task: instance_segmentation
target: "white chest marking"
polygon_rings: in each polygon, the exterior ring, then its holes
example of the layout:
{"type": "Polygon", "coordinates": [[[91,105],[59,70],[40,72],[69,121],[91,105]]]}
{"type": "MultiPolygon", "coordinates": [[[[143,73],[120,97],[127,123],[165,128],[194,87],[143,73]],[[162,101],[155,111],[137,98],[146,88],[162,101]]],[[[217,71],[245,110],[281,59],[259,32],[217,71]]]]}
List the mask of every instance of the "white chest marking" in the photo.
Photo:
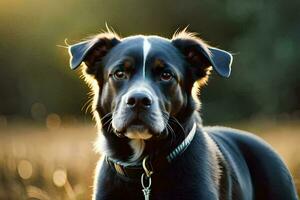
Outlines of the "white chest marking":
{"type": "Polygon", "coordinates": [[[143,47],[143,78],[145,78],[145,68],[147,56],[151,48],[151,45],[147,38],[144,38],[143,47]]]}
{"type": "Polygon", "coordinates": [[[145,144],[144,140],[140,139],[134,139],[129,142],[129,143],[134,152],[129,161],[130,162],[135,162],[140,159],[141,155],[142,155],[145,148],[145,144]]]}

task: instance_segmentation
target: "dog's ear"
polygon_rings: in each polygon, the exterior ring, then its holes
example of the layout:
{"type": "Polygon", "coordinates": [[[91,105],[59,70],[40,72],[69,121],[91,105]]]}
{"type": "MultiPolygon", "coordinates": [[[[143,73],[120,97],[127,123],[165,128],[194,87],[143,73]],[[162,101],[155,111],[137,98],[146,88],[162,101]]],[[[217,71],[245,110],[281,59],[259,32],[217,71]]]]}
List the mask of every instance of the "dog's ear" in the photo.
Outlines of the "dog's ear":
{"type": "Polygon", "coordinates": [[[95,69],[95,64],[100,61],[101,61],[104,56],[109,52],[109,50],[120,42],[120,40],[117,35],[109,33],[102,33],[89,40],[83,41],[82,42],[71,45],[70,45],[68,49],[70,57],[70,66],[72,70],[76,69],[80,66],[82,62],[84,62],[88,68],[88,73],[93,73],[95,69]]]}
{"type": "Polygon", "coordinates": [[[209,67],[212,66],[215,71],[220,75],[224,77],[229,77],[231,72],[232,56],[231,54],[225,51],[209,46],[199,38],[192,33],[188,33],[184,31],[174,35],[172,41],[173,45],[179,49],[184,55],[187,61],[193,68],[197,68],[202,70],[193,71],[196,73],[200,73],[198,78],[202,78],[209,74],[209,67]]]}

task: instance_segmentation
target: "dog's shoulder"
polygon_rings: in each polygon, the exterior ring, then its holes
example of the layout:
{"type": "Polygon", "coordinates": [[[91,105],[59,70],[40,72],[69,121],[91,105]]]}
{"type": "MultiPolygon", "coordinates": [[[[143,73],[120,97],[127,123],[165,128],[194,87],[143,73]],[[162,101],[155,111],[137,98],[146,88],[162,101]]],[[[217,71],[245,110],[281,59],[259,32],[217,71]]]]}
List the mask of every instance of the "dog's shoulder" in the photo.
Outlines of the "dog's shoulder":
{"type": "Polygon", "coordinates": [[[262,139],[254,134],[249,132],[232,128],[220,126],[207,126],[202,129],[207,133],[207,134],[219,144],[219,143],[223,143],[236,148],[243,149],[243,147],[255,148],[255,151],[262,151],[265,153],[269,153],[273,155],[274,151],[270,145],[262,139]]]}
{"type": "Polygon", "coordinates": [[[204,131],[214,140],[223,153],[229,152],[231,156],[235,156],[237,157],[241,156],[246,161],[248,165],[253,163],[255,165],[259,165],[259,163],[269,165],[273,164],[276,166],[285,166],[285,165],[278,154],[269,144],[259,137],[249,132],[231,128],[219,126],[213,126],[209,127],[204,127],[204,131]]]}
{"type": "Polygon", "coordinates": [[[211,127],[204,127],[203,131],[207,133],[215,142],[219,148],[232,169],[236,173],[237,177],[242,176],[246,178],[245,176],[250,176],[254,186],[255,186],[254,190],[259,195],[259,199],[268,199],[268,197],[278,197],[278,199],[297,199],[294,188],[294,185],[288,169],[278,154],[267,142],[253,134],[245,131],[219,126],[213,126],[211,127]]]}

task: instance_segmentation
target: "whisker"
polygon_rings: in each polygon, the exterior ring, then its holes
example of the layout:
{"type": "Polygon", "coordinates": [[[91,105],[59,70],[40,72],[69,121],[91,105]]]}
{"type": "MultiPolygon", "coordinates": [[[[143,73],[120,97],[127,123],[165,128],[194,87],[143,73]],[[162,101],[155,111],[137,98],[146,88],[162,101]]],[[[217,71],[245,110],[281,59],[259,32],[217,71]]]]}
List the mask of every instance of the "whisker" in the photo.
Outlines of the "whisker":
{"type": "Polygon", "coordinates": [[[175,141],[176,135],[173,129],[169,124],[170,123],[165,124],[167,125],[167,130],[170,130],[171,138],[171,142],[170,144],[172,147],[173,141],[175,141]]]}
{"type": "Polygon", "coordinates": [[[107,125],[112,122],[112,118],[109,119],[103,124],[102,125],[103,128],[107,125]]]}
{"type": "Polygon", "coordinates": [[[112,123],[113,122],[110,122],[108,128],[108,133],[109,133],[113,132],[112,123]]]}
{"type": "Polygon", "coordinates": [[[88,112],[88,110],[93,110],[91,109],[92,107],[93,97],[90,97],[84,104],[81,109],[82,112],[84,110],[85,114],[89,113],[88,112]],[[85,108],[85,110],[83,109],[85,108]]]}
{"type": "Polygon", "coordinates": [[[184,135],[185,138],[188,134],[185,130],[181,124],[177,119],[178,118],[172,117],[174,116],[169,116],[169,114],[165,112],[162,112],[163,116],[168,117],[169,118],[169,122],[172,122],[179,126],[182,131],[184,135]]]}
{"type": "Polygon", "coordinates": [[[170,135],[171,139],[170,145],[172,146],[173,142],[175,141],[176,135],[173,129],[169,123],[169,116],[168,114],[163,112],[162,114],[162,118],[163,117],[166,129],[168,135],[170,135]]]}
{"type": "Polygon", "coordinates": [[[113,112],[110,112],[106,114],[101,118],[99,119],[102,120],[108,116],[113,114],[111,113],[113,112]]]}
{"type": "Polygon", "coordinates": [[[179,125],[179,126],[183,132],[185,137],[189,134],[188,133],[187,134],[185,130],[181,124],[175,117],[171,117],[171,119],[175,120],[176,124],[179,125]]]}

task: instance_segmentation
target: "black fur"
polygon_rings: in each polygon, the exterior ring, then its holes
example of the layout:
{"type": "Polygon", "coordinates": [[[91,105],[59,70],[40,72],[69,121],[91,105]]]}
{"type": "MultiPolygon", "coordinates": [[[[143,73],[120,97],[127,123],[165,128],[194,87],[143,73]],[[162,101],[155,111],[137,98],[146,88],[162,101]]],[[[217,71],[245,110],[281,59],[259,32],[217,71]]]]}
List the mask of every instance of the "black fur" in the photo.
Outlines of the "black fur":
{"type": "MultiPolygon", "coordinates": [[[[206,82],[211,69],[217,71],[219,75],[227,77],[230,75],[231,55],[224,51],[210,47],[191,33],[181,32],[171,40],[155,36],[137,36],[121,39],[112,33],[99,35],[89,40],[70,46],[71,62],[72,69],[76,68],[84,61],[86,65],[85,74],[90,83],[95,82],[93,90],[96,95],[94,99],[95,116],[98,122],[100,134],[104,136],[107,150],[106,156],[124,163],[128,163],[134,152],[129,143],[132,140],[125,135],[137,125],[139,130],[147,130],[152,137],[144,141],[145,147],[141,156],[129,164],[138,165],[143,157],[149,155],[155,161],[150,200],[172,200],[179,199],[192,200],[199,199],[208,200],[227,199],[246,200],[250,199],[265,200],[297,199],[295,187],[288,169],[271,147],[260,139],[250,134],[238,130],[221,127],[203,127],[198,110],[199,100],[192,93],[199,90],[200,86],[206,82]],[[160,158],[171,152],[186,136],[195,122],[197,126],[196,135],[184,153],[168,164],[160,162],[160,158]],[[143,56],[145,40],[152,45],[145,61],[143,56]],[[146,104],[139,98],[147,99],[147,105],[137,106],[135,101],[146,104]],[[134,97],[134,108],[129,106],[128,99],[134,97]],[[159,122],[164,125],[162,131],[157,127],[159,122]],[[146,88],[139,95],[137,88],[146,88]],[[161,112],[162,116],[156,114],[161,112]]],[[[144,199],[140,179],[135,179],[118,174],[107,162],[100,162],[96,172],[94,200],[114,200],[118,199],[139,200],[144,199]]]]}

